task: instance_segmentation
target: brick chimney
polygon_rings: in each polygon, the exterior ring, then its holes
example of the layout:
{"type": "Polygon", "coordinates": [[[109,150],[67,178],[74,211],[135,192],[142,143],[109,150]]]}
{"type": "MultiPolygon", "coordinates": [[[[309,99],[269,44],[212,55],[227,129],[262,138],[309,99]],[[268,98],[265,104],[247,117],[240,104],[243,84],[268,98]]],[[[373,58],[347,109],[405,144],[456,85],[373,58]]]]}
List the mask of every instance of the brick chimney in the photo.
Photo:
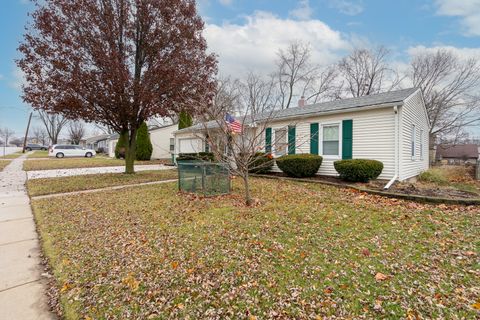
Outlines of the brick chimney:
{"type": "Polygon", "coordinates": [[[301,96],[300,100],[298,102],[298,107],[304,107],[305,105],[305,100],[304,96],[301,96]]]}

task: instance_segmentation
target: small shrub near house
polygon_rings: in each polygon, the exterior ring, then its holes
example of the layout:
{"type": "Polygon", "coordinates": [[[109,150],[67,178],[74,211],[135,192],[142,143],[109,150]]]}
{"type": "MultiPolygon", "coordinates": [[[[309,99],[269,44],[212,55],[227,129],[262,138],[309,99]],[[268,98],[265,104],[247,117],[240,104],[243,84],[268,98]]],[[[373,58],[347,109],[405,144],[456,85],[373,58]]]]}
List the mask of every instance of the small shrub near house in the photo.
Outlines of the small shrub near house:
{"type": "Polygon", "coordinates": [[[276,159],[276,164],[283,172],[289,176],[298,178],[314,176],[318,171],[322,163],[323,158],[321,156],[310,154],[298,154],[296,155],[286,155],[276,159]]]}
{"type": "Polygon", "coordinates": [[[213,162],[214,160],[214,154],[210,152],[201,152],[197,153],[180,153],[178,157],[175,159],[178,161],[190,161],[194,160],[203,161],[213,162]]]}
{"type": "Polygon", "coordinates": [[[128,134],[126,133],[122,133],[124,134],[120,134],[119,138],[115,147],[115,157],[118,159],[124,159],[127,145],[128,134]]]}
{"type": "Polygon", "coordinates": [[[153,147],[148,132],[148,128],[146,123],[144,121],[140,127],[137,132],[136,151],[136,160],[143,161],[141,160],[147,161],[151,159],[151,156],[153,151],[153,147]]]}
{"type": "Polygon", "coordinates": [[[423,172],[418,176],[418,180],[423,182],[432,183],[436,184],[443,185],[448,183],[448,179],[438,170],[428,170],[423,172]]]}
{"type": "Polygon", "coordinates": [[[356,182],[367,182],[370,180],[376,179],[381,173],[383,169],[383,163],[379,161],[375,160],[363,159],[351,159],[347,160],[340,160],[334,162],[334,166],[336,170],[340,175],[340,178],[347,181],[356,182]]]}
{"type": "Polygon", "coordinates": [[[267,154],[262,152],[258,152],[254,154],[250,164],[249,165],[250,169],[249,170],[250,173],[254,173],[261,174],[270,172],[273,166],[273,158],[271,154],[267,154]]]}

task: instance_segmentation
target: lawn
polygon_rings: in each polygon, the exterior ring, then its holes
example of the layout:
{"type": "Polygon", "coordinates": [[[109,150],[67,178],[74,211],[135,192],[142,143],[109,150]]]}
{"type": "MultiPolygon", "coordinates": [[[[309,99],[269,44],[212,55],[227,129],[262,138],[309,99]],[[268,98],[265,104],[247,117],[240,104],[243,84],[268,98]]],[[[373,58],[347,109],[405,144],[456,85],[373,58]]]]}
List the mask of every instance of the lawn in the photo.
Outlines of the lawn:
{"type": "Polygon", "coordinates": [[[0,160],[0,172],[3,171],[4,168],[9,164],[10,164],[11,161],[7,160],[0,160]]]}
{"type": "Polygon", "coordinates": [[[166,318],[215,319],[297,319],[334,318],[461,318],[475,318],[479,316],[480,300],[479,274],[480,216],[478,207],[436,206],[399,201],[323,185],[261,179],[252,179],[252,191],[257,203],[254,207],[244,207],[239,181],[235,180],[233,195],[205,198],[178,193],[175,183],[140,187],[53,199],[33,200],[33,208],[45,253],[52,267],[61,308],[66,319],[162,319],[166,318]]]}
{"type": "MultiPolygon", "coordinates": [[[[0,159],[14,159],[19,157],[24,153],[20,152],[16,152],[14,153],[8,154],[4,156],[0,156],[0,159]]],[[[1,149],[0,152],[1,154],[1,149]]]]}
{"type": "Polygon", "coordinates": [[[37,151],[33,151],[33,153],[29,154],[27,158],[48,158],[48,151],[40,150],[35,150],[37,151]]]}
{"type": "MultiPolygon", "coordinates": [[[[53,159],[47,159],[49,160],[41,159],[36,160],[34,159],[28,160],[24,162],[24,170],[28,171],[39,170],[57,169],[80,168],[100,167],[111,166],[124,166],[126,161],[119,159],[115,159],[103,157],[95,157],[93,158],[75,158],[53,159]]],[[[135,165],[154,164],[158,164],[165,163],[165,161],[157,160],[150,161],[135,161],[135,165]]]]}
{"type": "Polygon", "coordinates": [[[157,170],[155,171],[140,171],[133,175],[120,173],[112,173],[87,175],[66,177],[52,178],[45,178],[28,180],[27,184],[28,190],[30,196],[35,196],[84,190],[102,188],[113,186],[126,185],[172,179],[177,178],[177,170],[157,170]]]}

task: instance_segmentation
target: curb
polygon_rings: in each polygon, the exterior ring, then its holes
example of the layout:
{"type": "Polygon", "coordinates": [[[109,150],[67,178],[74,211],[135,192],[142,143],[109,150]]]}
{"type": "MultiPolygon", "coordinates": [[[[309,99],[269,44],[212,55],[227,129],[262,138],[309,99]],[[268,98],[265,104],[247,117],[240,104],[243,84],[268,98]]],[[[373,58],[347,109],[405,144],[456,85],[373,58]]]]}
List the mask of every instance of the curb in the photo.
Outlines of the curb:
{"type": "Polygon", "coordinates": [[[333,186],[341,188],[347,188],[352,189],[370,194],[384,196],[384,197],[401,199],[406,200],[425,203],[441,204],[464,205],[480,205],[480,198],[474,199],[450,198],[432,197],[426,196],[395,193],[370,189],[359,187],[352,185],[342,184],[326,181],[308,179],[285,177],[272,176],[259,174],[254,174],[251,176],[261,178],[283,180],[287,180],[301,182],[321,184],[326,185],[333,186]]]}

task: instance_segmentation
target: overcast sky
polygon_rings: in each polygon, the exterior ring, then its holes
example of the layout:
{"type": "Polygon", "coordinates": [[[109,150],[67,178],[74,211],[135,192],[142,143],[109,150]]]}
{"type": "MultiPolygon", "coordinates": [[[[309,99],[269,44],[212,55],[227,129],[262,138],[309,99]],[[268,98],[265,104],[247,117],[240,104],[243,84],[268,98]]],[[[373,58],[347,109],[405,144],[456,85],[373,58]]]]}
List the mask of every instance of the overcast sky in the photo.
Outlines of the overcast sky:
{"type": "MultiPolygon", "coordinates": [[[[277,50],[294,40],[302,40],[311,44],[315,62],[326,64],[332,63],[350,51],[352,47],[384,45],[392,51],[391,60],[396,63],[406,63],[412,53],[437,47],[448,47],[465,57],[473,56],[480,57],[480,0],[404,0],[398,1],[368,0],[197,0],[198,8],[206,23],[205,34],[210,50],[219,56],[221,74],[241,78],[248,70],[267,72],[272,70],[277,50]]],[[[28,0],[0,0],[0,107],[0,128],[7,126],[15,130],[20,136],[25,129],[30,108],[20,99],[20,87],[22,78],[13,61],[19,56],[16,50],[32,7],[28,0]]]]}

